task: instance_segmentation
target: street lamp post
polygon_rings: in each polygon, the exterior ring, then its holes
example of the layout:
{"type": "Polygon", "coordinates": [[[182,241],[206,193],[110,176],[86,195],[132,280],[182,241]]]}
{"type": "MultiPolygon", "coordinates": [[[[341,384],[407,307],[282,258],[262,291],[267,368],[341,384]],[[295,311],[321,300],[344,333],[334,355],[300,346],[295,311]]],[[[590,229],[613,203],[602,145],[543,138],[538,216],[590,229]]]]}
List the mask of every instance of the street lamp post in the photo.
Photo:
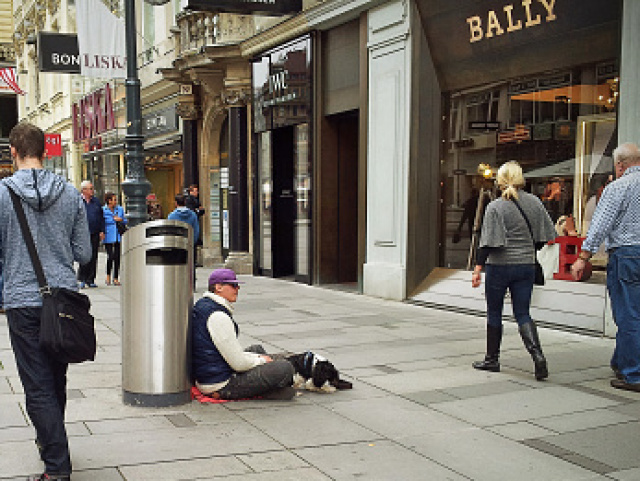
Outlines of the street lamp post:
{"type": "Polygon", "coordinates": [[[125,31],[127,66],[127,77],[125,82],[126,92],[127,131],[125,139],[125,158],[127,162],[127,171],[126,178],[121,184],[127,200],[127,215],[130,227],[140,224],[147,220],[146,198],[151,189],[151,185],[144,175],[144,164],[140,90],[140,83],[137,70],[137,59],[135,13],[135,0],[124,0],[125,12],[125,31]]]}

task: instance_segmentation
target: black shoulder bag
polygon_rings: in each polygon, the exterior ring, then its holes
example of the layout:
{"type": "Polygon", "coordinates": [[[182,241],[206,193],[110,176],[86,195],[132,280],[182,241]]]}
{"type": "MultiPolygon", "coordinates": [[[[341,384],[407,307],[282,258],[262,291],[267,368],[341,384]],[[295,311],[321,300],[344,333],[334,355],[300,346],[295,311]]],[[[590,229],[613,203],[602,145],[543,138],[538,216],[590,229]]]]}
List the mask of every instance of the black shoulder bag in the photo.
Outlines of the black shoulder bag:
{"type": "Polygon", "coordinates": [[[20,199],[12,189],[8,188],[39,285],[39,291],[43,300],[39,339],[40,347],[53,358],[62,363],[78,363],[95,359],[96,347],[96,340],[93,316],[90,313],[90,299],[85,295],[66,288],[49,287],[27,221],[20,199]]]}
{"type": "Polygon", "coordinates": [[[518,202],[514,200],[514,203],[522,215],[528,227],[531,236],[534,249],[535,263],[535,270],[534,285],[544,285],[545,281],[544,272],[539,262],[538,262],[536,254],[537,250],[535,244],[535,240],[530,222],[518,202]]]}

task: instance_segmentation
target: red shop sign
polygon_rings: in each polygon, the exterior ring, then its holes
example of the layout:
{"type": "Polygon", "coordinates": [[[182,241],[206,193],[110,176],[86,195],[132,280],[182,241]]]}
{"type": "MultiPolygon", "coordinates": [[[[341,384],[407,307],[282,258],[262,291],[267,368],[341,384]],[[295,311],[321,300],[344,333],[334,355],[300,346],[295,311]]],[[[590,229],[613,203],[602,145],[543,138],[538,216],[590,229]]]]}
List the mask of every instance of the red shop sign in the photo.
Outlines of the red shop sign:
{"type": "Polygon", "coordinates": [[[62,149],[61,134],[49,133],[45,133],[45,153],[48,158],[62,156],[62,149]]]}

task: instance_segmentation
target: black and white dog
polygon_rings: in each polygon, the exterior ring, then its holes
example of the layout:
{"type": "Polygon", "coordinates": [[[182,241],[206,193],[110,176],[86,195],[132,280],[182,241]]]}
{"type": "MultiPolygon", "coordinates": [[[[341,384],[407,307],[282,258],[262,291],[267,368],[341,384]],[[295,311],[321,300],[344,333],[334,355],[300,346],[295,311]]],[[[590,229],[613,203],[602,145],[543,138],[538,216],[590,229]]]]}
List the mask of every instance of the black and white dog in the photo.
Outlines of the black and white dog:
{"type": "Polygon", "coordinates": [[[287,359],[294,367],[295,371],[293,387],[298,388],[304,387],[308,390],[329,393],[334,392],[338,389],[352,389],[352,383],[340,379],[338,371],[333,364],[323,357],[315,354],[310,351],[304,353],[288,356],[287,359]]]}

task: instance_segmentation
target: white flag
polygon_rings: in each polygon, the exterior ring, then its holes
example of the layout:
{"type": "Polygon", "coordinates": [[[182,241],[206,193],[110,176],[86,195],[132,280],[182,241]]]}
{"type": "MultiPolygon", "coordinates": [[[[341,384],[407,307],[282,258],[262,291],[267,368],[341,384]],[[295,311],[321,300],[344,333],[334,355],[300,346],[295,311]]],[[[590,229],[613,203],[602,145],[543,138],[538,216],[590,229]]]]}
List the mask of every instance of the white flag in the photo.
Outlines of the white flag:
{"type": "Polygon", "coordinates": [[[99,0],[76,0],[76,10],[78,43],[82,76],[102,78],[126,78],[126,60],[125,29],[124,20],[117,17],[99,0]]]}

